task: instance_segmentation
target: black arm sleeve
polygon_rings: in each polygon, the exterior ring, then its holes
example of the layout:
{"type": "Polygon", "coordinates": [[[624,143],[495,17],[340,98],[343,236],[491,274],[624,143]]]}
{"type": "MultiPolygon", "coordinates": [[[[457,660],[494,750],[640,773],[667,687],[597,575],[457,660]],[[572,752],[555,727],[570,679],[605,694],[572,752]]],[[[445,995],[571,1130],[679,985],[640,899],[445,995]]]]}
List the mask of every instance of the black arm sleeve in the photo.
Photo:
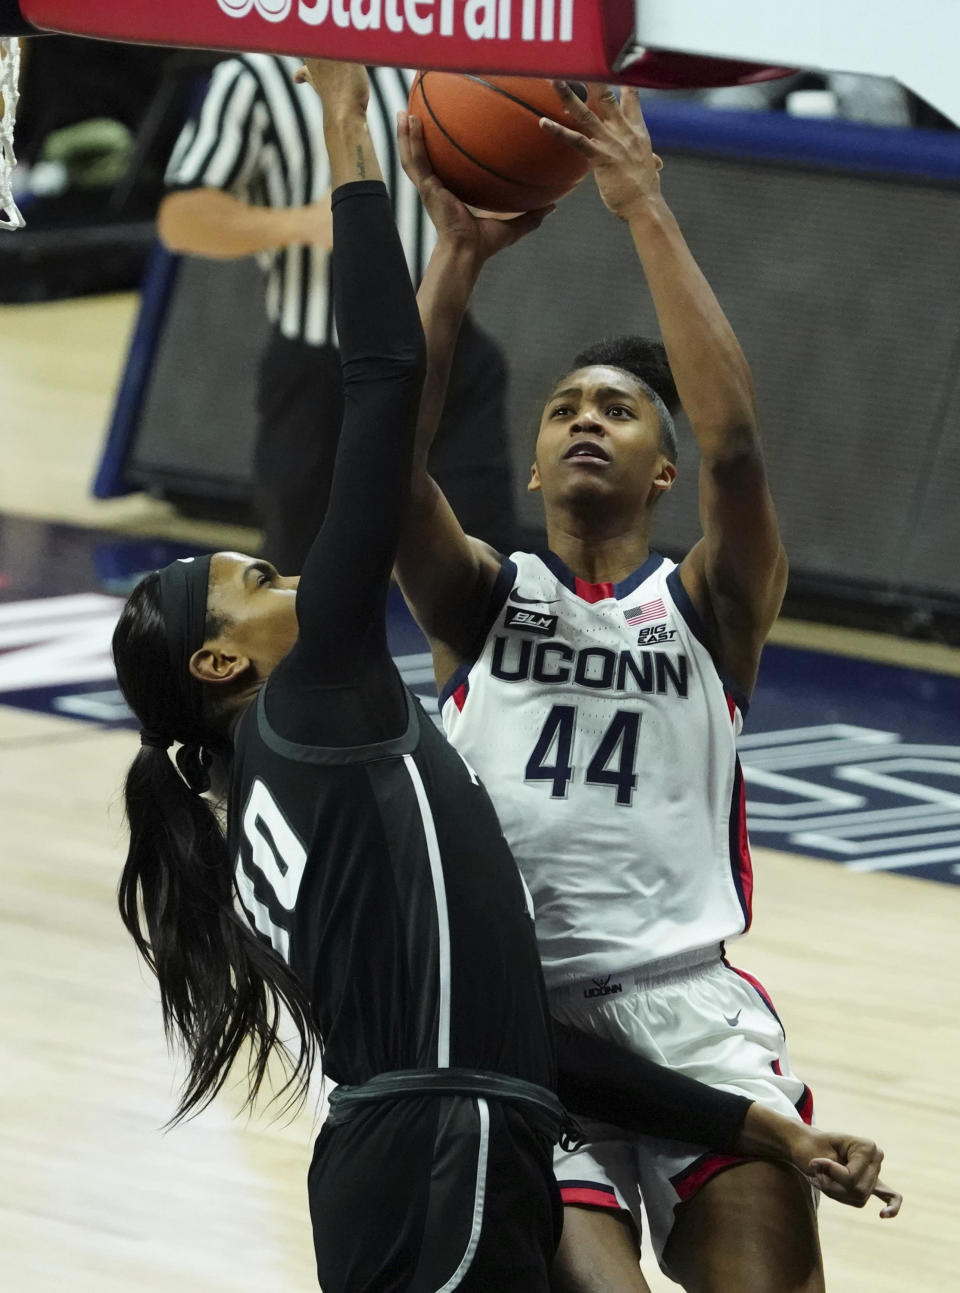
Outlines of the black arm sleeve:
{"type": "Polygon", "coordinates": [[[693,1142],[721,1152],[733,1152],[752,1100],[709,1086],[602,1039],[581,1032],[554,1020],[554,1032],[557,1052],[559,1097],[570,1113],[615,1124],[637,1133],[693,1142]]]}
{"type": "Polygon", "coordinates": [[[359,182],[337,188],[332,197],[334,300],[343,374],[344,416],[326,517],[305,561],[297,596],[298,643],[273,674],[267,700],[270,719],[286,736],[319,744],[357,743],[397,733],[406,721],[405,700],[387,651],[385,607],[400,527],[408,501],[414,436],[425,364],[425,345],[415,298],[386,190],[381,182],[359,182]],[[372,727],[364,721],[365,702],[377,717],[372,727]],[[284,699],[297,698],[292,708],[284,699]]]}

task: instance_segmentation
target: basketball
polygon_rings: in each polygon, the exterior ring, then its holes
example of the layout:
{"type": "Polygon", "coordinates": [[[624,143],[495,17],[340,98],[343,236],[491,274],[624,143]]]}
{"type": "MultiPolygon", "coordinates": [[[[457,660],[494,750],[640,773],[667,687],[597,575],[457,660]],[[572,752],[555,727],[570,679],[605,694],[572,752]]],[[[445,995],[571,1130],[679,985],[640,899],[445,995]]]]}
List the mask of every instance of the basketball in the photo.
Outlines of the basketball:
{"type": "MultiPolygon", "coordinates": [[[[422,71],[415,78],[409,101],[409,111],[422,120],[425,144],[433,169],[455,196],[471,206],[494,212],[521,212],[545,206],[565,196],[586,176],[588,160],[561,140],[549,136],[538,124],[543,115],[568,126],[572,125],[550,80],[522,77],[422,71]]],[[[586,85],[574,82],[572,87],[582,100],[589,101],[586,85]]]]}

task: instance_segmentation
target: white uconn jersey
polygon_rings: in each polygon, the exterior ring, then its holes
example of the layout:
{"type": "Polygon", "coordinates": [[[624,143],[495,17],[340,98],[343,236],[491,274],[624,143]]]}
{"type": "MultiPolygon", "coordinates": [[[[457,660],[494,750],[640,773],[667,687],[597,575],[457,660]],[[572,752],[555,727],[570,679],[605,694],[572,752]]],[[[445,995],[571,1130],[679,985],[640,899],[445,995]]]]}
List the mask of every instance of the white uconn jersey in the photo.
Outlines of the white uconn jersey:
{"type": "Polygon", "coordinates": [[[722,681],[705,643],[702,626],[673,563],[654,553],[635,574],[615,585],[582,582],[553,554],[516,553],[503,564],[491,607],[497,610],[478,657],[458,670],[440,697],[446,735],[482,778],[534,899],[539,947],[549,989],[580,979],[605,977],[716,943],[742,932],[748,924],[752,881],[736,740],[742,710],[722,681]]]}

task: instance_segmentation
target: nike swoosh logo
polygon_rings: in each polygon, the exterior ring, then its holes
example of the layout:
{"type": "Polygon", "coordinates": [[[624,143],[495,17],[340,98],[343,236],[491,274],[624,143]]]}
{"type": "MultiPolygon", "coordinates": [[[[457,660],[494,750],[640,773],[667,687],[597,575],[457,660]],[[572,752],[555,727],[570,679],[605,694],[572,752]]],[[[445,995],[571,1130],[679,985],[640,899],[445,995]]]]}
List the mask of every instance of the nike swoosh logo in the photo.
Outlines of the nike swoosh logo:
{"type": "Polygon", "coordinates": [[[741,1010],[738,1010],[735,1016],[731,1017],[724,1016],[726,1022],[731,1028],[737,1026],[741,1014],[741,1010]]]}
{"type": "Polygon", "coordinates": [[[513,590],[509,595],[510,600],[524,604],[549,605],[554,604],[559,599],[546,599],[539,597],[528,598],[522,596],[513,590]]]}

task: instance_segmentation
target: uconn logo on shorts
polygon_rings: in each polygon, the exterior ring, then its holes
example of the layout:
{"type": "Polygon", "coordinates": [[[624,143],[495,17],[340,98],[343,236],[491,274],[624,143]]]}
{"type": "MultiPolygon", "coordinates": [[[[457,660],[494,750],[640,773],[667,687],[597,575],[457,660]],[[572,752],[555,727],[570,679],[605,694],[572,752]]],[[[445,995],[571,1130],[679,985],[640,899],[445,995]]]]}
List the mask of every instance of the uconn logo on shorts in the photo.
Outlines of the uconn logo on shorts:
{"type": "Polygon", "coordinates": [[[622,982],[611,982],[611,975],[601,978],[594,978],[591,986],[586,987],[583,991],[583,996],[588,999],[592,999],[620,994],[623,990],[622,982]]]}

